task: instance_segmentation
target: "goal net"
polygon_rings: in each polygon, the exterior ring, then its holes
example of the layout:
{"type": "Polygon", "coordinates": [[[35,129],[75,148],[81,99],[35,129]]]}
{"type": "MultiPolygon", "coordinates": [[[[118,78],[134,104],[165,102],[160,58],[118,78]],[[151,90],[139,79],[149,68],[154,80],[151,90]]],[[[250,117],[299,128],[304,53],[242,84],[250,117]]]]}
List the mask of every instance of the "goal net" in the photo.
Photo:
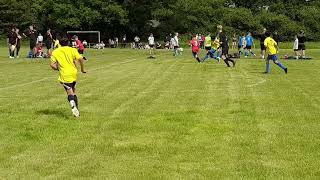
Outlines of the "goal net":
{"type": "Polygon", "coordinates": [[[89,43],[97,43],[101,42],[100,31],[67,31],[67,34],[72,37],[73,36],[75,35],[78,36],[81,41],[87,40],[86,41],[89,43]]]}

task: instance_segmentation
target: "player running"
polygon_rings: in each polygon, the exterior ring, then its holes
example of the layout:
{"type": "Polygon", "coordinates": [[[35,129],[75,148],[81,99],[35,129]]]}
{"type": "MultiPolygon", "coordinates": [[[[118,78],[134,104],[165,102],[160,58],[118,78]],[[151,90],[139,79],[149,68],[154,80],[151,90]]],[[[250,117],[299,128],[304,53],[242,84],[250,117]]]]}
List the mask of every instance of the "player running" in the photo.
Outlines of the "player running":
{"type": "Polygon", "coordinates": [[[288,69],[278,61],[277,55],[276,55],[278,51],[278,47],[277,43],[274,39],[270,37],[271,35],[271,33],[270,32],[266,32],[265,34],[267,38],[265,39],[264,44],[264,45],[268,51],[268,56],[266,62],[266,74],[270,73],[270,60],[271,60],[282,69],[284,70],[286,74],[288,73],[288,69]]]}
{"type": "Polygon", "coordinates": [[[190,44],[192,48],[192,53],[195,59],[200,63],[202,63],[202,61],[200,59],[198,53],[199,55],[200,47],[200,43],[197,39],[196,35],[195,34],[190,42],[190,44]]]}
{"type": "MultiPolygon", "coordinates": [[[[219,38],[218,40],[216,37],[214,41],[211,40],[211,44],[210,42],[211,46],[210,49],[208,48],[209,49],[206,56],[205,55],[204,61],[208,59],[209,57],[213,59],[215,59],[219,62],[220,62],[220,58],[219,55],[215,56],[215,53],[218,52],[220,45],[219,38]]],[[[210,37],[211,39],[213,38],[211,37],[210,37]]]]}
{"type": "Polygon", "coordinates": [[[62,38],[60,41],[61,47],[58,48],[53,51],[51,58],[51,63],[50,65],[53,70],[55,70],[59,71],[59,77],[58,79],[63,86],[68,96],[68,100],[70,104],[72,111],[72,112],[75,117],[79,117],[80,113],[78,109],[78,99],[76,93],[77,70],[77,68],[76,63],[77,61],[80,65],[82,74],[83,73],[85,73],[83,61],[84,61],[83,57],[78,53],[77,49],[68,46],[68,42],[69,42],[67,38],[62,38]]]}
{"type": "Polygon", "coordinates": [[[228,57],[229,49],[228,43],[228,39],[224,32],[223,33],[222,26],[220,25],[218,25],[217,28],[219,38],[221,47],[221,57],[229,68],[230,66],[229,62],[232,62],[233,66],[234,68],[236,63],[236,62],[230,58],[228,57]]]}
{"type": "Polygon", "coordinates": [[[249,32],[247,36],[246,37],[246,46],[245,57],[248,57],[249,53],[249,52],[254,56],[256,56],[254,52],[252,50],[253,42],[253,38],[251,33],[249,32]]]}

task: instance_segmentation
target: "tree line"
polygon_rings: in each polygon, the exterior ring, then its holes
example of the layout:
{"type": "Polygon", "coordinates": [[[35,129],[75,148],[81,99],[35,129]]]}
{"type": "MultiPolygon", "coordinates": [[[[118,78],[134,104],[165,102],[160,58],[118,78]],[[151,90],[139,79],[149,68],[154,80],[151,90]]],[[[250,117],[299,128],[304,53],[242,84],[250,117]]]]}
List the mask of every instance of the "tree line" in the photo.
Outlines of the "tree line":
{"type": "Polygon", "coordinates": [[[277,31],[280,36],[285,40],[292,40],[294,35],[298,33],[301,29],[305,31],[308,39],[313,41],[320,40],[320,1],[316,0],[196,0],[89,0],[0,0],[0,34],[5,35],[8,28],[12,25],[18,26],[22,29],[26,29],[30,24],[36,25],[37,29],[44,31],[49,28],[62,32],[69,30],[98,30],[102,32],[102,36],[106,38],[127,34],[128,38],[136,35],[145,36],[150,32],[159,37],[172,32],[189,33],[193,33],[214,32],[218,24],[224,25],[226,33],[259,32],[261,29],[266,28],[271,31],[277,31]]]}

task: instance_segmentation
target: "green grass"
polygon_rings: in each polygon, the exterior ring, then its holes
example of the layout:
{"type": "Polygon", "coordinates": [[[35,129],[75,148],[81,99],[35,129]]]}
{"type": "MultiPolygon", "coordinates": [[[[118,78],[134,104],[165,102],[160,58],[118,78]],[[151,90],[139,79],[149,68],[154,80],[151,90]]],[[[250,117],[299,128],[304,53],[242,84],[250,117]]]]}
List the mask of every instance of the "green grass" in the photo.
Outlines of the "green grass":
{"type": "MultiPolygon", "coordinates": [[[[57,73],[50,70],[47,60],[7,59],[7,48],[0,48],[0,179],[77,179],[81,178],[100,179],[320,179],[320,98],[319,94],[320,72],[320,50],[311,50],[307,53],[315,59],[308,61],[281,61],[290,69],[287,75],[272,63],[270,75],[262,74],[266,66],[263,61],[251,58],[239,60],[236,68],[226,68],[224,64],[213,61],[203,64],[196,64],[187,49],[182,57],[174,58],[169,51],[159,51],[156,60],[148,60],[146,51],[122,50],[107,49],[102,51],[89,50],[86,55],[90,59],[86,64],[88,73],[79,75],[78,93],[82,115],[80,119],[73,119],[62,87],[57,81],[57,73]]],[[[281,50],[282,56],[287,50],[281,50]]]]}

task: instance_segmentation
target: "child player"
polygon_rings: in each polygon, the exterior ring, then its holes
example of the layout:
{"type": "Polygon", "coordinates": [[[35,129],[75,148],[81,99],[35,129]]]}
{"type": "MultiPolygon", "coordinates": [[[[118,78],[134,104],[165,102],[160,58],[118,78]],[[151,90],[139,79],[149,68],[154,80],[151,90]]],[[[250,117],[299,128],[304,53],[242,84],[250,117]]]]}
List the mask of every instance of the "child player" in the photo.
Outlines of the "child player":
{"type": "Polygon", "coordinates": [[[266,48],[268,51],[268,56],[266,62],[266,72],[264,73],[270,73],[270,60],[271,60],[282,69],[283,69],[286,74],[288,71],[288,69],[279,62],[277,57],[278,47],[277,43],[274,39],[270,37],[271,35],[271,33],[270,32],[266,32],[265,34],[267,38],[265,39],[264,44],[266,48]]]}
{"type": "Polygon", "coordinates": [[[199,54],[200,49],[199,45],[200,47],[200,43],[197,39],[196,35],[194,35],[190,43],[190,44],[192,48],[192,53],[195,59],[200,63],[202,62],[200,59],[198,54],[199,54]]]}
{"type": "Polygon", "coordinates": [[[70,104],[72,111],[72,112],[75,117],[79,117],[80,113],[78,109],[78,99],[76,94],[76,90],[77,72],[78,71],[75,62],[79,62],[81,69],[81,73],[85,73],[83,61],[84,61],[83,57],[78,53],[77,49],[68,46],[68,42],[69,43],[67,38],[62,38],[60,41],[61,47],[58,48],[53,51],[51,58],[51,63],[50,65],[53,70],[55,70],[59,71],[59,79],[58,79],[63,86],[68,96],[68,100],[70,104]]]}

